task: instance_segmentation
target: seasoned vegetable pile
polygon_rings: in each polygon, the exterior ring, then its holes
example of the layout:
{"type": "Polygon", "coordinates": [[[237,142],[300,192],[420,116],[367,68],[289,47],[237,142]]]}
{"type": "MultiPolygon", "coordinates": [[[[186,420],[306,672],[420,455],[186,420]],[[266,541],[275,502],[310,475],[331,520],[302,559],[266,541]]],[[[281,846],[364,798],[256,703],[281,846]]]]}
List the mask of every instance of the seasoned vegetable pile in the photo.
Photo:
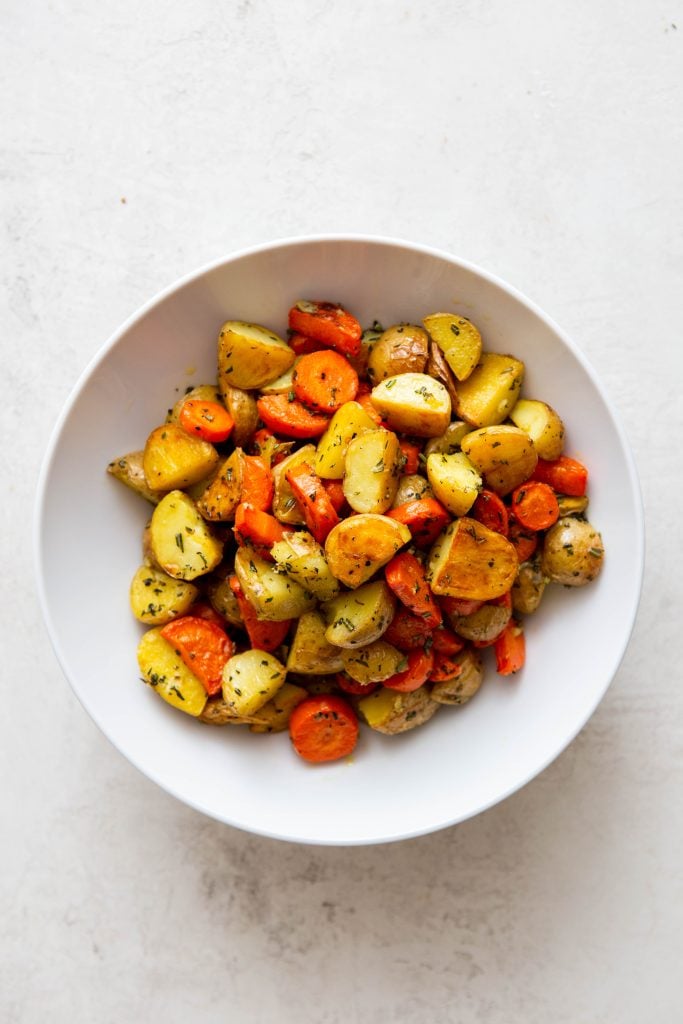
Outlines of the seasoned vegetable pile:
{"type": "Polygon", "coordinates": [[[444,705],[463,705],[475,695],[483,680],[481,649],[492,647],[498,674],[510,677],[525,661],[523,617],[537,610],[549,582],[578,587],[598,577],[605,556],[600,535],[587,520],[587,469],[564,453],[564,426],[557,412],[540,399],[521,397],[525,365],[512,355],[484,351],[479,331],[465,316],[437,312],[416,323],[366,329],[341,305],[301,300],[290,309],[287,341],[262,325],[226,321],[218,337],[218,382],[189,389],[148,437],[144,448],[111,461],[108,472],[155,506],[143,537],[143,560],[130,585],[133,615],[150,629],[140,639],[138,658],[143,680],[173,707],[212,725],[246,725],[254,733],[289,731],[294,750],[308,762],[332,761],[352,753],[361,721],[380,733],[398,734],[424,724],[444,705]]]}

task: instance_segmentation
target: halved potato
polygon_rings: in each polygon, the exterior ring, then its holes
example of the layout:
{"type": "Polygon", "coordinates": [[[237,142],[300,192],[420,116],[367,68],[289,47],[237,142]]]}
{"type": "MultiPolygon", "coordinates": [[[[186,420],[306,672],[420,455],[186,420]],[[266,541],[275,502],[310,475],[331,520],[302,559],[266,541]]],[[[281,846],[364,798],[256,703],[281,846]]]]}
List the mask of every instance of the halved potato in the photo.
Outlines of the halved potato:
{"type": "Polygon", "coordinates": [[[326,624],[321,612],[311,611],[305,613],[300,617],[290,649],[287,662],[287,670],[305,675],[316,675],[340,672],[343,668],[340,648],[329,643],[326,637],[326,624]]]}
{"type": "Polygon", "coordinates": [[[426,457],[432,454],[439,453],[452,454],[459,451],[463,437],[472,430],[471,426],[463,421],[457,420],[450,423],[442,435],[431,439],[427,442],[424,449],[424,453],[426,457]]]}
{"type": "Polygon", "coordinates": [[[427,457],[427,474],[435,496],[454,516],[463,516],[468,512],[476,499],[482,487],[482,478],[467,456],[462,451],[451,454],[435,453],[427,457]]]}
{"type": "Polygon", "coordinates": [[[189,434],[175,423],[169,423],[155,429],[148,437],[143,454],[143,468],[148,487],[154,490],[171,490],[183,488],[198,482],[211,473],[218,463],[219,455],[215,448],[209,443],[189,434]]]}
{"type": "Polygon", "coordinates": [[[377,640],[385,631],[393,618],[396,602],[394,595],[382,579],[365,585],[352,592],[343,593],[321,609],[327,622],[326,639],[337,647],[349,648],[362,646],[377,640]]]}
{"type": "Polygon", "coordinates": [[[261,393],[265,395],[286,394],[292,391],[294,386],[294,381],[293,377],[295,369],[300,357],[295,357],[295,360],[288,369],[274,380],[269,383],[264,385],[259,389],[261,393]]]}
{"type": "Polygon", "coordinates": [[[139,621],[151,626],[162,625],[187,612],[196,599],[199,592],[197,587],[190,583],[174,578],[159,570],[143,564],[136,572],[131,582],[129,595],[132,612],[139,621]]]}
{"type": "Polygon", "coordinates": [[[533,442],[527,433],[514,426],[501,425],[481,428],[467,434],[462,440],[461,445],[462,450],[485,479],[487,486],[502,496],[506,495],[531,476],[536,466],[538,458],[533,442]]]}
{"type": "Polygon", "coordinates": [[[464,639],[484,643],[488,643],[494,640],[508,624],[511,618],[511,609],[504,604],[484,603],[480,608],[468,615],[448,615],[449,621],[454,631],[464,639]]]}
{"type": "Polygon", "coordinates": [[[242,626],[243,622],[236,597],[229,584],[229,577],[221,578],[217,576],[207,581],[207,595],[211,605],[218,614],[222,616],[231,624],[237,626],[242,626]]]}
{"type": "Polygon", "coordinates": [[[153,490],[148,485],[143,466],[144,451],[135,451],[112,460],[107,467],[106,471],[140,496],[153,504],[157,504],[165,494],[167,490],[153,490]]]}
{"type": "Polygon", "coordinates": [[[385,734],[393,735],[408,731],[427,722],[439,708],[439,703],[433,700],[427,687],[423,686],[409,693],[403,693],[382,687],[372,694],[362,698],[358,703],[358,710],[370,728],[385,734]]]}
{"type": "Polygon", "coordinates": [[[525,562],[520,565],[511,593],[513,611],[523,614],[532,614],[539,607],[548,581],[541,570],[540,559],[529,562],[525,562]]]}
{"type": "Polygon", "coordinates": [[[275,733],[285,731],[288,727],[290,715],[296,706],[309,696],[308,691],[304,688],[285,681],[272,698],[256,712],[256,721],[250,724],[250,731],[254,733],[275,733]]]}
{"type": "Polygon", "coordinates": [[[218,371],[221,390],[227,385],[245,389],[261,388],[281,375],[294,363],[296,357],[294,352],[285,341],[276,334],[263,326],[239,321],[226,321],[220,331],[218,341],[218,371]]]}
{"type": "Polygon", "coordinates": [[[433,491],[428,481],[423,477],[418,474],[408,474],[400,478],[398,488],[394,500],[392,504],[392,508],[396,508],[405,503],[423,498],[427,498],[434,497],[433,491]]]}
{"type": "Polygon", "coordinates": [[[249,650],[228,659],[223,671],[223,700],[240,716],[252,716],[272,699],[286,680],[286,668],[273,655],[260,650],[249,650]]]}
{"type": "Polygon", "coordinates": [[[324,479],[340,479],[344,476],[346,455],[350,443],[359,436],[378,429],[376,424],[359,403],[352,401],[344,403],[331,419],[327,429],[318,442],[314,466],[315,474],[324,479]]]}
{"type": "Polygon", "coordinates": [[[463,517],[451,523],[441,534],[430,551],[427,567],[427,578],[435,594],[486,601],[501,596],[509,590],[517,573],[518,561],[515,548],[505,537],[469,517],[463,517]]]}
{"type": "Polygon", "coordinates": [[[601,571],[604,560],[604,547],[600,533],[588,521],[569,516],[559,519],[547,532],[544,539],[541,556],[541,569],[545,577],[554,582],[569,586],[583,586],[595,579],[601,571]]]}
{"type": "Polygon", "coordinates": [[[519,399],[510,413],[510,418],[517,427],[523,430],[530,436],[539,457],[549,461],[557,459],[562,453],[564,445],[564,425],[559,415],[547,404],[541,401],[526,399],[519,399]]]}
{"type": "Polygon", "coordinates": [[[482,340],[479,330],[466,317],[450,313],[435,313],[424,318],[423,322],[431,338],[439,345],[451,369],[459,381],[464,381],[471,375],[478,363],[482,350],[482,340]]]}
{"type": "Polygon", "coordinates": [[[332,573],[328,565],[322,548],[307,531],[293,531],[281,541],[275,543],[271,549],[271,554],[277,564],[279,570],[290,576],[313,594],[321,603],[330,600],[337,596],[340,588],[339,583],[332,573]]]}
{"type": "Polygon", "coordinates": [[[438,381],[425,374],[417,373],[406,373],[386,379],[374,388],[371,394],[372,404],[392,429],[418,437],[434,437],[442,434],[450,422],[451,410],[451,400],[445,387],[438,381]]]}
{"type": "Polygon", "coordinates": [[[397,324],[384,331],[372,346],[368,360],[367,375],[371,383],[375,385],[388,378],[409,372],[424,374],[429,352],[429,339],[425,330],[419,326],[408,324],[397,324]]]}
{"type": "Polygon", "coordinates": [[[467,648],[452,659],[460,665],[460,673],[452,679],[433,684],[431,688],[431,698],[438,703],[448,705],[461,705],[467,702],[479,689],[483,680],[483,668],[481,658],[476,650],[467,648]]]}
{"type": "Polygon", "coordinates": [[[200,715],[207,701],[207,693],[201,682],[186,666],[171,644],[161,636],[160,629],[154,628],[145,633],[141,638],[138,646],[137,657],[140,670],[145,681],[168,703],[195,718],[200,715]]]}
{"type": "Polygon", "coordinates": [[[217,472],[196,500],[197,507],[204,518],[210,521],[225,522],[233,520],[236,510],[241,498],[244,454],[241,448],[236,448],[232,453],[220,466],[217,472]]]}
{"type": "Polygon", "coordinates": [[[223,542],[213,534],[192,500],[180,490],[172,490],[155,508],[150,525],[150,543],[154,560],[159,567],[169,575],[178,579],[192,580],[213,570],[221,562],[223,551],[223,542]]]}
{"type": "Polygon", "coordinates": [[[316,447],[312,444],[307,444],[293,453],[273,468],[273,477],[274,495],[272,508],[273,514],[279,521],[291,525],[303,525],[305,521],[304,517],[286,478],[286,473],[291,469],[305,463],[313,467],[316,456],[316,447]]]}
{"type": "Polygon", "coordinates": [[[329,532],[325,545],[325,554],[330,570],[336,578],[349,587],[355,588],[366,582],[375,572],[389,561],[403,545],[410,541],[411,533],[407,526],[385,516],[374,514],[359,514],[343,520],[329,532]]]}
{"type": "Polygon", "coordinates": [[[249,442],[258,425],[259,417],[256,398],[247,391],[232,386],[225,381],[221,381],[221,392],[223,401],[235,424],[231,439],[236,447],[245,448],[249,442]]]}
{"type": "Polygon", "coordinates": [[[304,589],[299,583],[282,573],[271,563],[258,556],[254,551],[246,547],[239,547],[235,556],[235,571],[245,596],[257,613],[258,617],[265,621],[283,621],[296,618],[315,607],[315,599],[311,592],[304,589]]]}
{"type": "Polygon", "coordinates": [[[362,513],[382,513],[390,508],[398,487],[402,462],[400,445],[396,433],[383,429],[375,429],[357,437],[348,444],[345,462],[345,473],[343,481],[344,496],[353,510],[362,513]]]}
{"type": "Polygon", "coordinates": [[[510,413],[518,398],[524,375],[524,364],[513,356],[494,353],[483,353],[476,367],[469,377],[458,385],[458,399],[455,409],[459,418],[478,428],[502,423],[510,413]]]}
{"type": "Polygon", "coordinates": [[[344,669],[351,678],[360,683],[365,684],[385,681],[407,666],[405,655],[390,644],[380,639],[360,648],[352,649],[348,648],[342,649],[341,656],[344,669]]]}
{"type": "Polygon", "coordinates": [[[169,410],[166,422],[170,422],[177,423],[183,406],[187,400],[192,400],[209,401],[223,404],[221,393],[217,385],[209,384],[202,384],[189,389],[177,400],[172,409],[169,410]]]}
{"type": "Polygon", "coordinates": [[[199,716],[199,720],[204,723],[216,726],[237,725],[247,725],[260,720],[255,716],[241,716],[226,702],[221,694],[208,700],[203,710],[199,716]]]}

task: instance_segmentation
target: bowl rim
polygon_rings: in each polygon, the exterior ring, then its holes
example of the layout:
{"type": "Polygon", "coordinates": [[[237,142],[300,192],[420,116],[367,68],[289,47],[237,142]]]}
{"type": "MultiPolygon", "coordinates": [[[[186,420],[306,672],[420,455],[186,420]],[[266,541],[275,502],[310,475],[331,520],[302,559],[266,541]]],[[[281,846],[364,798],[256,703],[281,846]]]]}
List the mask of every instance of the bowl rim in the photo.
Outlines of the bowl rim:
{"type": "Polygon", "coordinates": [[[62,672],[72,691],[95,725],[116,750],[144,776],[174,798],[213,819],[248,833],[282,841],[314,846],[355,846],[378,845],[415,838],[451,827],[478,815],[504,801],[543,773],[570,745],[592,717],[613,681],[627,650],[633,631],[642,594],[645,554],[645,527],[643,499],[633,451],[620,416],[595,370],[576,344],[545,311],[512,284],[474,263],[439,248],[399,237],[349,232],[333,232],[281,237],[270,241],[239,248],[209,262],[173,281],[140,306],[119,325],[88,361],[75,382],[52,428],[39,471],[35,491],[32,531],[34,571],[40,608],[52,648],[62,672]],[[566,346],[588,376],[600,396],[617,435],[623,455],[636,521],[633,553],[634,587],[627,628],[615,650],[605,684],[599,690],[589,708],[567,735],[565,741],[532,771],[474,810],[420,828],[399,830],[383,837],[325,838],[307,838],[234,820],[176,792],[175,788],[122,749],[93,712],[85,695],[80,692],[70,677],[66,667],[67,662],[52,616],[46,592],[43,543],[47,490],[51,466],[67,419],[93,373],[127,332],[150,311],[172,295],[201,277],[227,264],[262,253],[285,248],[340,242],[402,249],[440,259],[481,278],[499,289],[534,313],[566,346]]]}

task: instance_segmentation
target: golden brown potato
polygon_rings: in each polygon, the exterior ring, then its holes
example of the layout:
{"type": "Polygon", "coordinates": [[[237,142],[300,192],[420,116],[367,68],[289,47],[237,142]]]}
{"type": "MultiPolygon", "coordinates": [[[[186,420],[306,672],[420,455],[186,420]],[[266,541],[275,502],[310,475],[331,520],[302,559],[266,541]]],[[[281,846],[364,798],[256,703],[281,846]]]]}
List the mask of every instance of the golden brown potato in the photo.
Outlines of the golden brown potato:
{"type": "Polygon", "coordinates": [[[400,477],[395,499],[392,503],[392,508],[396,508],[408,502],[426,498],[434,497],[433,491],[428,481],[422,476],[418,474],[409,474],[400,477]]]}
{"type": "Polygon", "coordinates": [[[303,614],[299,619],[289,652],[286,670],[304,675],[319,675],[340,672],[343,668],[340,648],[329,643],[325,636],[327,627],[321,612],[311,611],[303,614]]]}
{"type": "Polygon", "coordinates": [[[280,573],[274,565],[259,556],[251,548],[241,547],[236,552],[234,564],[237,577],[246,598],[256,611],[259,618],[265,621],[284,621],[297,618],[314,607],[315,599],[313,595],[288,575],[280,573]]]}
{"type": "Polygon", "coordinates": [[[447,454],[453,454],[460,451],[461,441],[472,429],[469,424],[456,420],[449,424],[443,434],[438,437],[432,438],[426,443],[424,450],[424,454],[427,458],[432,454],[442,453],[447,454]]]}
{"type": "Polygon", "coordinates": [[[484,643],[489,643],[499,635],[507,625],[511,617],[511,609],[501,604],[485,603],[476,611],[468,615],[449,615],[448,617],[453,630],[464,639],[484,643]]]}
{"type": "Polygon", "coordinates": [[[200,716],[207,700],[207,694],[201,682],[185,665],[173,646],[162,637],[159,628],[153,628],[144,634],[140,640],[137,652],[138,663],[144,681],[154,689],[162,699],[176,708],[194,717],[200,716]]]}
{"type": "Polygon", "coordinates": [[[273,468],[273,474],[274,496],[272,508],[273,514],[280,522],[290,525],[302,525],[306,522],[286,477],[286,472],[304,463],[313,468],[316,456],[316,447],[312,444],[307,444],[290,455],[273,468]]]}
{"type": "Polygon", "coordinates": [[[235,424],[231,438],[235,446],[244,449],[248,444],[257,427],[259,418],[256,398],[248,392],[221,381],[221,392],[223,401],[235,424]]]}
{"type": "Polygon", "coordinates": [[[221,695],[209,699],[200,715],[198,717],[201,722],[215,726],[236,725],[249,725],[250,723],[260,721],[254,716],[241,716],[236,713],[233,707],[228,704],[221,695]]]}
{"type": "Polygon", "coordinates": [[[361,435],[378,430],[377,426],[360,404],[354,401],[344,403],[332,418],[327,429],[318,442],[315,460],[313,467],[317,475],[324,479],[342,479],[346,470],[346,456],[350,444],[361,435]]]}
{"type": "Polygon", "coordinates": [[[136,572],[131,582],[129,597],[132,612],[138,620],[150,626],[162,625],[187,612],[198,596],[198,588],[192,584],[172,577],[161,571],[144,564],[136,572]]]}
{"type": "Polygon", "coordinates": [[[444,433],[450,421],[451,411],[451,400],[445,387],[438,381],[424,374],[416,373],[405,373],[384,380],[374,388],[371,394],[372,404],[393,430],[418,437],[435,437],[444,433]]]}
{"type": "Polygon", "coordinates": [[[429,348],[429,357],[425,369],[425,373],[437,380],[445,387],[448,392],[453,409],[457,402],[457,387],[455,378],[440,348],[434,341],[430,341],[429,348]]]}
{"type": "Polygon", "coordinates": [[[256,721],[250,725],[250,731],[254,733],[275,733],[285,731],[288,727],[290,715],[296,706],[309,696],[309,692],[304,688],[293,684],[289,682],[285,682],[268,702],[260,708],[256,715],[256,721]]]}
{"type": "Polygon", "coordinates": [[[322,548],[308,531],[292,531],[281,541],[275,543],[271,549],[271,553],[280,571],[287,574],[312,593],[320,602],[326,602],[336,597],[340,589],[339,583],[332,573],[328,565],[322,548]]]}
{"type": "Polygon", "coordinates": [[[360,648],[352,649],[342,649],[341,654],[344,669],[351,678],[360,683],[365,684],[384,681],[405,668],[407,664],[404,654],[385,641],[380,639],[360,648]]]}
{"type": "Polygon", "coordinates": [[[366,582],[378,569],[387,564],[400,548],[411,540],[410,530],[405,525],[381,515],[371,514],[358,514],[343,520],[332,529],[326,540],[325,547],[326,560],[333,575],[348,587],[355,588],[366,582]]]}
{"type": "Polygon", "coordinates": [[[508,494],[532,475],[536,466],[538,458],[533,442],[525,432],[516,427],[507,425],[501,425],[481,428],[470,432],[461,440],[461,448],[476,468],[483,476],[487,486],[501,496],[508,494]]]}
{"type": "Polygon", "coordinates": [[[283,373],[274,380],[262,386],[259,390],[261,394],[266,395],[287,394],[293,390],[294,386],[294,377],[296,366],[301,357],[296,357],[294,363],[283,373]]]}
{"type": "Polygon", "coordinates": [[[482,340],[479,330],[466,317],[449,313],[436,313],[424,318],[423,322],[431,338],[441,349],[449,366],[459,381],[467,380],[476,367],[482,352],[482,340]]]}
{"type": "Polygon", "coordinates": [[[513,356],[494,353],[483,353],[476,368],[468,378],[457,385],[458,399],[455,407],[456,415],[476,428],[498,424],[504,421],[517,401],[524,376],[524,364],[513,356]]]}
{"type": "Polygon", "coordinates": [[[272,654],[259,650],[249,650],[228,659],[223,671],[223,698],[228,706],[239,716],[253,716],[274,696],[286,680],[286,668],[272,654]]]}
{"type": "Polygon", "coordinates": [[[150,526],[150,542],[155,562],[164,572],[177,579],[191,580],[210,572],[220,563],[223,553],[223,542],[215,535],[199,513],[193,501],[181,491],[173,490],[155,507],[150,526]]]}
{"type": "Polygon", "coordinates": [[[232,453],[220,466],[208,485],[196,499],[197,507],[205,520],[219,522],[225,522],[232,521],[241,498],[244,454],[240,448],[236,448],[232,453]]]}
{"type": "Polygon", "coordinates": [[[228,577],[222,578],[216,576],[207,581],[207,595],[214,610],[231,624],[239,627],[243,625],[243,621],[235,595],[230,587],[228,577]]]}
{"type": "Polygon", "coordinates": [[[143,467],[143,451],[135,451],[115,459],[107,465],[107,472],[109,473],[141,497],[153,504],[157,504],[168,491],[162,490],[153,490],[148,486],[143,467]]]}
{"type": "Polygon", "coordinates": [[[368,583],[354,591],[343,593],[323,606],[322,611],[327,622],[326,639],[337,647],[349,648],[367,645],[382,636],[393,618],[396,604],[394,596],[383,579],[368,583]]]}
{"type": "Polygon", "coordinates": [[[427,568],[427,577],[435,594],[477,600],[488,600],[501,596],[509,590],[517,573],[518,561],[515,549],[506,538],[469,517],[463,517],[450,524],[441,534],[430,551],[427,568]]]}
{"type": "Polygon", "coordinates": [[[427,459],[427,474],[435,497],[455,516],[463,516],[470,510],[482,487],[482,479],[474,466],[463,452],[457,452],[452,454],[436,453],[429,455],[427,459]]]}
{"type": "Polygon", "coordinates": [[[398,488],[402,459],[402,454],[396,433],[383,429],[376,429],[361,434],[348,444],[345,462],[345,475],[343,481],[344,496],[353,510],[360,513],[383,513],[390,508],[398,488]]]}
{"type": "Polygon", "coordinates": [[[358,710],[365,721],[374,730],[389,735],[394,735],[408,731],[427,722],[438,711],[439,703],[433,700],[427,687],[423,686],[416,690],[408,693],[402,693],[383,687],[358,701],[358,710]]]}
{"type": "Polygon", "coordinates": [[[218,463],[219,456],[215,448],[209,443],[189,434],[176,424],[168,423],[155,429],[148,437],[143,454],[143,466],[145,478],[150,489],[170,491],[184,488],[198,482],[211,473],[218,463]]]}
{"type": "Polygon", "coordinates": [[[244,389],[258,389],[274,380],[286,371],[295,361],[295,353],[283,339],[265,327],[240,321],[226,321],[220,331],[218,341],[218,364],[219,386],[223,392],[226,385],[244,389]]]}
{"type": "Polygon", "coordinates": [[[554,582],[569,586],[582,586],[594,580],[599,574],[602,568],[604,557],[604,547],[600,533],[587,521],[571,517],[564,517],[548,530],[543,543],[541,562],[541,568],[544,575],[554,582]]]}
{"type": "Polygon", "coordinates": [[[519,399],[510,413],[510,418],[516,426],[523,430],[530,436],[539,457],[549,461],[559,458],[563,451],[565,430],[561,418],[550,406],[543,402],[534,400],[519,399]]]}
{"type": "Polygon", "coordinates": [[[539,559],[529,562],[525,562],[520,565],[511,593],[513,611],[523,614],[530,614],[537,610],[543,596],[547,582],[541,570],[539,559]]]}
{"type": "Polygon", "coordinates": [[[483,668],[481,659],[477,651],[473,649],[465,649],[453,658],[461,667],[461,671],[455,678],[445,681],[433,684],[431,688],[431,698],[438,703],[449,705],[460,705],[466,703],[479,689],[483,680],[483,668]]]}
{"type": "Polygon", "coordinates": [[[386,329],[373,345],[369,355],[367,373],[370,383],[375,385],[390,377],[394,377],[407,372],[423,374],[428,359],[429,341],[427,333],[423,328],[409,324],[399,324],[386,329]]]}

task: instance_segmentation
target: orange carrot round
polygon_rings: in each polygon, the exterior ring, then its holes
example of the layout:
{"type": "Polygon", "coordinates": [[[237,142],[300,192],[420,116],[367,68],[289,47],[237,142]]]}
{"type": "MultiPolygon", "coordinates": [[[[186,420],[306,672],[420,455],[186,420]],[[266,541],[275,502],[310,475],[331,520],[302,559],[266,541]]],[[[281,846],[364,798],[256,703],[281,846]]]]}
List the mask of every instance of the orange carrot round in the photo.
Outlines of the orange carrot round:
{"type": "Polygon", "coordinates": [[[547,529],[553,525],[559,518],[559,506],[554,492],[550,486],[544,483],[535,481],[528,481],[512,491],[511,508],[517,521],[525,528],[537,531],[547,529]]]}
{"type": "Polygon", "coordinates": [[[442,505],[434,498],[423,498],[407,502],[388,512],[387,516],[407,526],[411,532],[412,538],[417,547],[422,548],[431,546],[439,535],[451,520],[450,515],[442,505]]]}
{"type": "Polygon", "coordinates": [[[257,402],[257,406],[260,418],[267,427],[274,432],[290,438],[305,439],[317,437],[323,434],[329,423],[329,418],[321,414],[311,412],[301,403],[296,401],[292,391],[290,400],[290,395],[270,395],[261,397],[257,402]]]}
{"type": "Polygon", "coordinates": [[[389,626],[383,635],[383,639],[404,653],[409,651],[423,648],[432,634],[432,628],[421,616],[415,615],[403,605],[399,605],[389,626]]]}
{"type": "Polygon", "coordinates": [[[519,622],[512,619],[495,641],[495,652],[497,671],[500,675],[506,676],[514,674],[523,667],[525,660],[525,641],[523,629],[519,622]]]}
{"type": "Polygon", "coordinates": [[[507,508],[500,497],[494,492],[484,488],[477,497],[468,515],[489,528],[507,537],[509,532],[509,520],[507,508]]]}
{"type": "Polygon", "coordinates": [[[385,569],[386,582],[399,600],[415,614],[422,617],[431,628],[437,628],[442,622],[441,611],[427,583],[425,569],[421,562],[410,552],[404,551],[393,557],[385,569]]]}
{"type": "Polygon", "coordinates": [[[289,311],[289,329],[321,343],[349,356],[356,356],[360,353],[362,330],[360,323],[340,305],[328,302],[300,300],[289,311]]]}
{"type": "Polygon", "coordinates": [[[530,559],[535,552],[538,544],[538,538],[535,532],[524,527],[517,521],[514,518],[510,520],[508,539],[515,548],[520,564],[530,559]]]}
{"type": "Polygon", "coordinates": [[[320,695],[307,698],[292,710],[289,722],[290,737],[295,750],[304,760],[314,763],[333,761],[350,755],[355,748],[359,729],[357,717],[350,705],[342,698],[335,695],[320,695]]]}
{"type": "Polygon", "coordinates": [[[235,645],[227,634],[220,626],[203,618],[188,615],[180,617],[161,628],[161,636],[172,645],[184,663],[202,683],[207,693],[212,696],[220,691],[222,684],[222,675],[225,664],[235,651],[235,645]]]}
{"type": "Polygon", "coordinates": [[[560,456],[557,460],[547,461],[539,458],[531,479],[548,484],[555,492],[580,498],[586,494],[588,471],[582,463],[566,456],[560,456]]]}
{"type": "Polygon", "coordinates": [[[293,387],[297,399],[313,410],[330,413],[335,412],[341,405],[354,399],[358,390],[358,376],[355,370],[343,356],[334,351],[324,350],[302,356],[293,373],[293,387]]]}
{"type": "Polygon", "coordinates": [[[216,402],[188,399],[182,405],[179,417],[179,424],[186,432],[212,443],[219,443],[225,441],[231,433],[234,427],[234,420],[223,406],[216,402]]]}
{"type": "Polygon", "coordinates": [[[414,650],[407,655],[407,667],[384,681],[383,685],[388,688],[399,692],[406,693],[416,690],[427,682],[433,669],[434,661],[434,655],[431,650],[414,650]]]}

